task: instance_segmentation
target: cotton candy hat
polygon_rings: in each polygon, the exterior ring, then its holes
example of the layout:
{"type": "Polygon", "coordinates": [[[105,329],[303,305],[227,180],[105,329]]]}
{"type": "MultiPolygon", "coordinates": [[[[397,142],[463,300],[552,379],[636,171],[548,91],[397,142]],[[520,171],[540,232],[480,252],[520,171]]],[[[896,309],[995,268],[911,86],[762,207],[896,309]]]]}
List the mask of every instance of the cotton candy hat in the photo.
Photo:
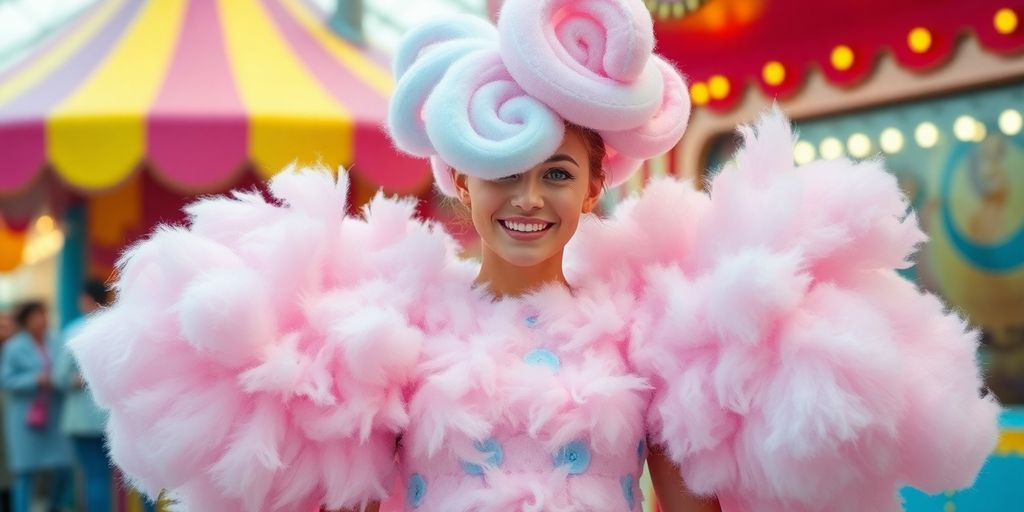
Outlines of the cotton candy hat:
{"type": "Polygon", "coordinates": [[[691,107],[684,79],[672,65],[654,53],[653,23],[649,12],[641,0],[506,0],[501,10],[497,27],[482,19],[468,15],[454,16],[422,24],[406,34],[395,53],[393,69],[397,82],[390,103],[387,127],[398,150],[430,160],[437,187],[447,195],[456,194],[449,169],[486,179],[496,179],[524,171],[546,160],[560,146],[567,121],[597,131],[605,141],[607,155],[603,163],[608,187],[627,181],[645,159],[668,152],[684,134],[691,107]]]}

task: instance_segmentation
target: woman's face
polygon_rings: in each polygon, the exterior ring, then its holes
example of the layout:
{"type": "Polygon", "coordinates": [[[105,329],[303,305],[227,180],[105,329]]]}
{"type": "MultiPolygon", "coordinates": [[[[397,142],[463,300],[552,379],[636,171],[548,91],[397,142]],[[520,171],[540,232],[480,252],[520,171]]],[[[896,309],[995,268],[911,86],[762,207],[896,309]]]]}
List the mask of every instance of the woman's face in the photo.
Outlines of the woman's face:
{"type": "Polygon", "coordinates": [[[0,312],[0,342],[2,342],[13,336],[16,331],[14,320],[10,314],[0,312]]]}
{"type": "Polygon", "coordinates": [[[535,266],[559,254],[576,231],[581,213],[588,213],[594,209],[601,191],[601,181],[591,178],[588,149],[577,130],[567,129],[561,146],[547,161],[523,173],[492,181],[456,174],[455,181],[460,201],[470,209],[473,223],[485,247],[509,263],[522,267],[535,266]]]}
{"type": "Polygon", "coordinates": [[[26,331],[38,337],[44,335],[47,329],[47,320],[46,311],[42,309],[37,309],[30,314],[26,320],[25,327],[26,331]]]}

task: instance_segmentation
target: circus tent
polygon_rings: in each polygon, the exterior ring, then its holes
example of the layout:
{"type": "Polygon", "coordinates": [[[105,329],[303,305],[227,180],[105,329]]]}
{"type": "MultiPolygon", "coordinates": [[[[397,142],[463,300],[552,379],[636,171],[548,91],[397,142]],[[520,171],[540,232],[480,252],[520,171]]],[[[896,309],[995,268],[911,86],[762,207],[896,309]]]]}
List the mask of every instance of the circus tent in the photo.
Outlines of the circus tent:
{"type": "Polygon", "coordinates": [[[48,195],[44,189],[57,185],[86,196],[114,190],[140,172],[149,173],[158,183],[182,195],[218,191],[238,183],[250,170],[258,178],[268,177],[294,161],[348,167],[365,185],[399,193],[422,191],[429,184],[429,174],[421,162],[404,158],[393,150],[381,126],[393,83],[383,59],[332,34],[324,21],[325,13],[303,0],[258,0],[242,2],[227,0],[103,0],[18,65],[0,74],[0,190],[6,222],[14,225],[31,217],[34,207],[48,195]]]}
{"type": "Polygon", "coordinates": [[[100,0],[12,67],[0,73],[0,244],[5,255],[0,264],[7,271],[20,265],[33,220],[44,211],[59,220],[69,203],[83,207],[90,262],[100,261],[97,272],[109,267],[123,247],[158,223],[180,220],[180,206],[196,194],[218,192],[240,186],[255,186],[291,163],[348,167],[354,180],[354,203],[362,202],[378,189],[401,194],[426,194],[430,189],[430,172],[424,162],[396,153],[382,127],[393,82],[384,56],[346,41],[329,30],[328,13],[310,0],[100,0]]]}

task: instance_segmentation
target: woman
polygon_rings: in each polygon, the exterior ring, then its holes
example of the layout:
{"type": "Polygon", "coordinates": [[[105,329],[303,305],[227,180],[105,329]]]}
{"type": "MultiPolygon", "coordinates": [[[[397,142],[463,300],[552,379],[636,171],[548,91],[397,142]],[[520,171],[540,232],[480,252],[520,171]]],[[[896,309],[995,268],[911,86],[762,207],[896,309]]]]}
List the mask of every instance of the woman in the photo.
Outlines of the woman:
{"type": "MultiPolygon", "coordinates": [[[[70,350],[62,350],[54,366],[53,383],[66,394],[62,418],[61,430],[71,441],[81,467],[84,483],[85,511],[110,511],[112,482],[110,462],[106,454],[103,432],[106,416],[93,401],[77,368],[70,350]]],[[[79,309],[83,316],[73,321],[65,328],[64,337],[70,340],[78,331],[88,316],[108,303],[108,291],[102,282],[90,280],[84,284],[79,297],[79,309]]]]}
{"type": "Polygon", "coordinates": [[[49,505],[53,511],[69,504],[71,493],[70,449],[59,428],[63,395],[51,384],[52,359],[60,347],[48,334],[45,306],[40,302],[28,302],[20,307],[16,314],[16,322],[20,331],[4,343],[0,365],[0,383],[6,392],[5,423],[5,439],[9,467],[13,477],[11,507],[14,512],[29,512],[36,480],[43,472],[50,471],[52,475],[49,505]]]}
{"type": "Polygon", "coordinates": [[[981,382],[973,358],[977,334],[894,273],[923,238],[892,178],[876,163],[824,162],[793,169],[793,136],[780,113],[746,129],[736,165],[715,177],[710,197],[681,182],[658,181],[603,222],[590,214],[603,187],[624,182],[642,160],[671,148],[683,133],[689,108],[685,85],[675,69],[653,54],[651,18],[639,0],[507,0],[497,28],[473,18],[439,21],[412,31],[397,53],[389,129],[399,149],[431,159],[438,188],[467,206],[483,245],[480,263],[459,260],[455,242],[436,225],[415,221],[413,203],[377,197],[360,218],[344,217],[348,179],[312,170],[280,173],[269,185],[273,200],[248,192],[189,205],[190,226],[163,228],[125,255],[118,283],[119,302],[90,321],[73,347],[98,402],[110,410],[111,456],[140,488],[154,495],[163,487],[187,510],[299,511],[376,508],[380,502],[420,511],[639,510],[638,476],[646,459],[665,511],[715,510],[714,495],[727,511],[892,510],[903,483],[934,491],[969,485],[995,442],[998,404],[976,394],[981,382]]]}
{"type": "MultiPolygon", "coordinates": [[[[87,388],[66,342],[54,365],[53,380],[56,387],[65,393],[64,407],[62,413],[61,430],[71,442],[83,476],[85,512],[99,511],[105,512],[111,509],[113,485],[112,464],[107,454],[104,430],[106,415],[95,402],[87,388]]],[[[109,304],[110,294],[104,282],[89,278],[83,286],[79,298],[79,310],[82,315],[67,325],[62,336],[66,341],[76,336],[89,316],[109,304]]],[[[146,500],[143,504],[144,512],[153,512],[156,508],[153,501],[146,500]]]]}

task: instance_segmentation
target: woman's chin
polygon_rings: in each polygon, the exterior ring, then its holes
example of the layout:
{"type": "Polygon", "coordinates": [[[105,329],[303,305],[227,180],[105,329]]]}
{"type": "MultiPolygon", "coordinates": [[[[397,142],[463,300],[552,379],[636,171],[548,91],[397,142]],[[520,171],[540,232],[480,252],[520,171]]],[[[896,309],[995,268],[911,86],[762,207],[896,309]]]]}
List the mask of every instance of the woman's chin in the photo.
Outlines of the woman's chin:
{"type": "Polygon", "coordinates": [[[537,266],[554,256],[549,251],[545,251],[538,248],[516,247],[518,248],[503,248],[494,252],[508,264],[518,267],[527,268],[537,266]]]}

